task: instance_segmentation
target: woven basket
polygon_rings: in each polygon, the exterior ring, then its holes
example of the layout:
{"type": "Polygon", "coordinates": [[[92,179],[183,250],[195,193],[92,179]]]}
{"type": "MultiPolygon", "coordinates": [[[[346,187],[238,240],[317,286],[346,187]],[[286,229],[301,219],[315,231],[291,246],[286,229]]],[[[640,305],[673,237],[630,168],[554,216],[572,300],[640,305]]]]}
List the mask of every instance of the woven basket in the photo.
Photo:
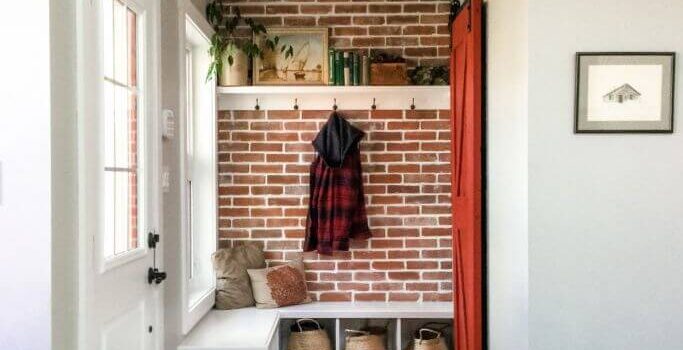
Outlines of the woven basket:
{"type": "Polygon", "coordinates": [[[443,335],[443,331],[450,326],[449,324],[433,323],[429,323],[424,325],[416,332],[415,337],[407,349],[410,350],[448,350],[448,348],[445,337],[443,335]],[[437,329],[428,327],[431,324],[442,326],[437,329]]]}
{"type": "Polygon", "coordinates": [[[386,333],[378,334],[374,334],[369,331],[365,331],[351,330],[347,329],[346,331],[345,344],[345,350],[386,350],[386,333]]]}
{"type": "Polygon", "coordinates": [[[288,341],[287,350],[332,350],[331,342],[327,333],[325,332],[317,321],[310,319],[300,319],[296,321],[299,331],[295,331],[291,332],[288,341]],[[317,329],[311,330],[303,330],[300,322],[307,321],[314,323],[317,327],[317,329]]]}

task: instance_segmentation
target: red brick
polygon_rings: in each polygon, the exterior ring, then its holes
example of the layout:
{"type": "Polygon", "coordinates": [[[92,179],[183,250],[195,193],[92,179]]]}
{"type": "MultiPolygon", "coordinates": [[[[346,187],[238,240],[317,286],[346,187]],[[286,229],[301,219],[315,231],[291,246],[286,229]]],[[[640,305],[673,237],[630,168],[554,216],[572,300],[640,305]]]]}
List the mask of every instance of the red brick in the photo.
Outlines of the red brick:
{"type": "Polygon", "coordinates": [[[270,5],[266,6],[266,13],[269,14],[279,15],[284,14],[295,14],[299,13],[299,7],[296,5],[270,5]]]}
{"type": "Polygon", "coordinates": [[[337,13],[343,14],[348,13],[366,13],[368,8],[367,5],[363,4],[353,4],[345,5],[347,4],[342,5],[338,4],[334,6],[334,12],[337,13]]]}
{"type": "Polygon", "coordinates": [[[409,24],[418,23],[419,21],[419,16],[417,15],[395,15],[391,16],[387,16],[387,24],[409,24]]]}
{"type": "Polygon", "coordinates": [[[418,301],[420,297],[420,293],[389,293],[389,301],[404,302],[413,302],[418,301]]]}
{"type": "Polygon", "coordinates": [[[417,272],[409,272],[405,271],[407,272],[389,272],[387,277],[391,280],[418,280],[419,278],[419,273],[417,272]]]}
{"type": "Polygon", "coordinates": [[[354,301],[377,301],[382,302],[386,301],[386,297],[387,297],[386,293],[357,293],[355,294],[354,295],[354,301]]]}
{"type": "Polygon", "coordinates": [[[394,26],[385,25],[381,26],[373,26],[369,27],[369,34],[372,35],[401,35],[402,31],[402,27],[400,26],[394,26]]]}
{"type": "Polygon", "coordinates": [[[381,281],[386,280],[386,273],[384,272],[355,272],[354,275],[354,280],[361,281],[381,281]]]}
{"type": "Polygon", "coordinates": [[[403,5],[403,12],[408,13],[432,13],[436,11],[436,5],[434,4],[426,4],[423,3],[419,4],[407,4],[403,5]]]}
{"type": "Polygon", "coordinates": [[[328,13],[332,11],[332,6],[328,5],[311,5],[307,4],[305,5],[301,5],[300,8],[300,12],[304,14],[324,14],[328,13]]]}
{"type": "Polygon", "coordinates": [[[397,4],[370,4],[369,9],[370,13],[400,13],[401,11],[401,5],[397,4]]]}
{"type": "Polygon", "coordinates": [[[334,270],[335,266],[335,263],[333,262],[310,261],[304,263],[307,270],[334,270]]]}
{"type": "Polygon", "coordinates": [[[452,301],[453,294],[451,293],[423,293],[423,301],[428,302],[443,302],[452,301]]]}
{"type": "Polygon", "coordinates": [[[370,263],[368,262],[356,261],[348,261],[346,262],[338,262],[338,269],[341,270],[366,270],[370,268],[370,263]]]}
{"type": "Polygon", "coordinates": [[[369,291],[370,287],[370,285],[366,283],[350,283],[342,282],[337,284],[338,289],[342,291],[346,291],[350,290],[357,291],[369,291]]]}
{"type": "Polygon", "coordinates": [[[353,24],[356,25],[381,25],[385,23],[385,18],[382,16],[355,16],[353,19],[353,24]]]}
{"type": "Polygon", "coordinates": [[[285,17],[284,20],[284,24],[287,26],[315,26],[316,20],[316,18],[311,16],[297,16],[295,17],[285,17]]]}
{"type": "MultiPolygon", "coordinates": [[[[372,263],[372,268],[376,270],[401,270],[405,268],[405,263],[400,261],[376,261],[372,263]]],[[[401,241],[401,246],[399,247],[402,247],[402,243],[401,241]]],[[[374,244],[375,240],[373,240],[374,244]]],[[[374,245],[373,248],[375,248],[374,245]]]]}
{"type": "MultiPolygon", "coordinates": [[[[320,26],[343,25],[350,25],[351,23],[351,17],[347,16],[326,16],[318,18],[318,25],[320,26]]],[[[306,118],[306,114],[305,112],[303,118],[306,118]]],[[[329,111],[326,113],[329,114],[329,111]]]]}
{"type": "Polygon", "coordinates": [[[325,283],[307,282],[307,287],[309,291],[330,291],[335,290],[335,287],[334,283],[325,283]]]}
{"type": "Polygon", "coordinates": [[[352,274],[350,273],[343,272],[341,273],[321,273],[320,276],[320,280],[323,281],[351,281],[352,279],[352,274]]]}
{"type": "Polygon", "coordinates": [[[352,301],[352,293],[348,292],[344,293],[345,292],[324,292],[326,293],[321,293],[318,300],[321,301],[333,302],[337,302],[352,301]]]}

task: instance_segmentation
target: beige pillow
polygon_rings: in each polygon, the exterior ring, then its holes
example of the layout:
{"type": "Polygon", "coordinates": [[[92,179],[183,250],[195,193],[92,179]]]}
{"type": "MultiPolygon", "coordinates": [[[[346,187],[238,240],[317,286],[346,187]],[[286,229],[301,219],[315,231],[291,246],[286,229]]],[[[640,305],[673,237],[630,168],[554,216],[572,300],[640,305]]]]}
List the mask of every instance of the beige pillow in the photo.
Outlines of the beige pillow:
{"type": "Polygon", "coordinates": [[[232,248],[219,250],[213,254],[212,258],[217,280],[216,287],[216,309],[233,309],[253,306],[255,302],[252,292],[251,285],[247,269],[263,268],[266,266],[263,252],[260,246],[252,243],[248,243],[232,248]]]}
{"type": "Polygon", "coordinates": [[[311,302],[306,285],[304,270],[304,265],[302,259],[296,259],[284,265],[261,269],[248,269],[248,273],[251,280],[252,289],[257,308],[272,308],[307,303],[311,302]]]}

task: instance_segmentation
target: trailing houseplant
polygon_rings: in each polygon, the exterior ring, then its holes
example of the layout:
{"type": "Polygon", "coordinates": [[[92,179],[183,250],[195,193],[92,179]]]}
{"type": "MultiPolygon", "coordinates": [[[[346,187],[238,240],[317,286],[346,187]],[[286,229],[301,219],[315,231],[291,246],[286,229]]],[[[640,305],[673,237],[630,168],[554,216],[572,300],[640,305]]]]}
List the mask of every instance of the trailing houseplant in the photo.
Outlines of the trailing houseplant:
{"type": "Polygon", "coordinates": [[[270,38],[267,34],[267,30],[264,25],[257,22],[250,18],[242,16],[239,7],[235,7],[232,14],[228,15],[224,14],[222,5],[220,0],[214,0],[209,2],[206,8],[206,16],[208,21],[214,29],[209,50],[211,61],[206,77],[207,81],[221,74],[224,70],[226,63],[232,67],[240,57],[252,58],[257,56],[262,57],[265,50],[278,50],[288,58],[293,56],[293,48],[289,45],[280,45],[278,36],[270,38]],[[241,26],[249,28],[251,37],[240,37],[238,30],[241,26]]]}

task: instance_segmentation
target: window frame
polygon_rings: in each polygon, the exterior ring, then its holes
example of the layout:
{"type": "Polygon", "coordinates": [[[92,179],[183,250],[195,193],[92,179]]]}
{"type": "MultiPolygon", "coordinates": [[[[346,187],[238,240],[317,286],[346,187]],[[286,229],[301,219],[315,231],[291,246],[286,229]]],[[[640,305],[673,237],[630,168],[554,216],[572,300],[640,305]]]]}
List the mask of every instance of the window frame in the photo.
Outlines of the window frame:
{"type": "MultiPolygon", "coordinates": [[[[105,245],[108,241],[105,237],[106,224],[104,219],[107,206],[103,195],[98,195],[99,205],[99,218],[98,229],[102,234],[96,235],[94,258],[100,273],[103,273],[147,256],[148,250],[145,232],[152,222],[150,216],[151,197],[149,178],[153,175],[148,172],[149,166],[154,157],[149,151],[150,124],[152,117],[148,104],[149,99],[154,97],[148,95],[147,85],[150,77],[145,68],[148,61],[147,52],[147,37],[146,26],[149,19],[145,10],[133,0],[111,0],[119,1],[136,14],[136,59],[137,135],[137,160],[136,164],[137,184],[137,247],[122,253],[109,256],[105,254],[105,245]]],[[[104,67],[104,34],[103,27],[105,23],[103,9],[99,14],[99,18],[97,32],[101,39],[101,45],[97,49],[102,65],[97,89],[101,95],[100,110],[104,112],[104,83],[107,79],[104,67]]],[[[99,143],[101,157],[98,175],[100,186],[104,186],[105,170],[108,167],[104,160],[104,143],[99,143]]],[[[104,114],[99,117],[99,134],[104,136],[104,114]]],[[[114,83],[115,87],[120,84],[114,83]]]]}
{"type": "MultiPolygon", "coordinates": [[[[204,178],[203,186],[209,186],[207,193],[211,193],[211,203],[201,202],[210,210],[211,222],[211,236],[202,236],[204,243],[209,242],[212,254],[217,248],[218,236],[217,159],[217,112],[216,85],[214,81],[205,82],[204,74],[193,74],[194,83],[192,88],[188,90],[186,53],[189,47],[193,53],[205,54],[206,58],[198,59],[193,55],[193,63],[202,64],[202,59],[208,59],[208,48],[213,30],[201,12],[188,0],[181,0],[179,7],[179,35],[180,79],[179,135],[181,167],[180,186],[182,215],[181,216],[181,295],[180,299],[182,331],[185,335],[197,324],[202,317],[212,309],[215,303],[215,285],[216,281],[210,259],[210,254],[206,254],[204,266],[211,270],[203,273],[209,274],[211,287],[202,290],[191,304],[193,279],[198,275],[192,271],[194,245],[188,230],[191,224],[188,219],[188,198],[187,179],[192,180],[193,194],[202,188],[195,188],[195,175],[210,175],[213,183],[207,184],[204,178]],[[205,114],[210,114],[210,124],[202,124],[204,129],[210,129],[211,155],[194,153],[200,151],[195,148],[191,158],[186,152],[186,139],[188,131],[187,119],[190,108],[193,114],[192,119],[196,121],[205,114]],[[194,156],[210,157],[211,174],[193,174],[192,163],[194,156]],[[188,106],[189,93],[194,101],[204,98],[211,98],[210,106],[204,106],[210,113],[194,114],[195,109],[188,106]],[[188,37],[188,29],[191,29],[201,37],[201,43],[197,43],[198,38],[192,39],[188,37]]],[[[202,69],[202,73],[208,68],[208,61],[202,69]]],[[[207,123],[207,119],[202,119],[202,123],[207,123]]],[[[207,140],[202,132],[202,139],[207,140]]]]}

